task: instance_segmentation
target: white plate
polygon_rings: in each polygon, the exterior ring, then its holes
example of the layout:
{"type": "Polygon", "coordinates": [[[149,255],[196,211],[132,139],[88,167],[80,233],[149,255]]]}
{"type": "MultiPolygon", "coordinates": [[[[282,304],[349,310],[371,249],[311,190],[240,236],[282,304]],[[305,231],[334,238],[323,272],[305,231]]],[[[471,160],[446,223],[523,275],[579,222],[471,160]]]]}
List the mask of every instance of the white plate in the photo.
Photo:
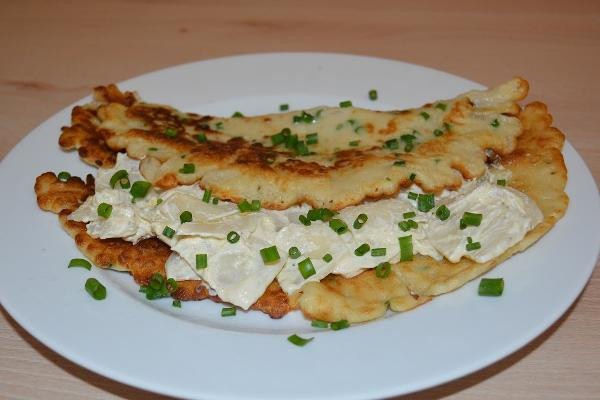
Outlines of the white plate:
{"type": "MultiPolygon", "coordinates": [[[[75,269],[67,270],[68,259],[81,256],[71,240],[60,228],[55,215],[38,210],[33,191],[35,177],[45,171],[68,171],[80,175],[90,171],[74,153],[61,152],[56,144],[61,126],[69,124],[70,106],[37,127],[6,156],[0,167],[0,209],[3,215],[0,243],[3,260],[0,299],[7,311],[28,331],[52,349],[87,368],[114,379],[149,390],[182,397],[213,399],[245,398],[262,399],[295,398],[330,399],[378,398],[411,392],[448,381],[488,365],[523,346],[551,325],[578,296],[593,270],[600,244],[600,212],[596,184],[581,158],[567,142],[564,153],[569,170],[567,190],[571,200],[567,215],[537,244],[491,271],[488,276],[505,277],[505,294],[499,298],[483,298],[476,295],[478,279],[417,309],[339,331],[316,331],[297,312],[275,321],[258,312],[240,313],[234,318],[220,318],[220,306],[207,301],[184,303],[181,310],[173,308],[169,300],[146,301],[129,275],[112,271],[75,269]],[[84,290],[84,281],[93,275],[107,286],[108,295],[105,301],[94,301],[84,290]],[[293,332],[316,338],[303,349],[289,344],[285,338],[293,332]]],[[[144,100],[171,104],[181,109],[208,114],[230,115],[235,109],[247,114],[276,112],[280,103],[288,103],[294,109],[350,99],[355,105],[381,109],[406,108],[482,86],[442,72],[395,61],[345,55],[308,53],[248,55],[191,63],[137,77],[121,84],[122,89],[138,90],[144,100]],[[371,88],[379,89],[379,101],[371,102],[366,95],[371,88]]]]}

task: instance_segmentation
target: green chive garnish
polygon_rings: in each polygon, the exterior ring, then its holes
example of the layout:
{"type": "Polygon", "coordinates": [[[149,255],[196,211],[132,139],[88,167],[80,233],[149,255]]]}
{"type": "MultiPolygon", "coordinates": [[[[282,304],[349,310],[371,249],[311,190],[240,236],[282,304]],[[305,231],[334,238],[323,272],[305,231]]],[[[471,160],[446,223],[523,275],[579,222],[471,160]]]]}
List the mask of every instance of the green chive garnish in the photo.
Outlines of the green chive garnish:
{"type": "Polygon", "coordinates": [[[180,169],[179,170],[180,173],[185,174],[190,174],[195,172],[195,164],[191,163],[184,163],[183,167],[180,169]]]}
{"type": "Polygon", "coordinates": [[[419,211],[423,212],[427,212],[434,208],[435,204],[435,199],[433,194],[419,194],[418,196],[417,203],[417,207],[419,211]]]}
{"type": "Polygon", "coordinates": [[[450,211],[445,205],[441,205],[436,211],[436,215],[440,220],[444,221],[448,219],[450,215],[450,211]]]}
{"type": "Polygon", "coordinates": [[[303,278],[306,279],[310,277],[311,276],[316,274],[314,267],[310,258],[306,258],[298,263],[298,269],[303,278]]]}
{"type": "Polygon", "coordinates": [[[130,187],[130,182],[128,178],[128,172],[125,170],[119,170],[113,174],[110,180],[110,184],[111,188],[114,188],[117,183],[119,183],[121,187],[121,188],[126,189],[130,187]]]}
{"type": "Polygon", "coordinates": [[[412,200],[416,200],[418,198],[418,194],[413,192],[409,192],[407,196],[408,198],[408,199],[412,200]]]}
{"type": "Polygon", "coordinates": [[[348,231],[348,227],[345,222],[339,219],[330,219],[329,224],[330,228],[340,235],[348,231]]]}
{"type": "Polygon", "coordinates": [[[478,292],[479,296],[501,296],[503,292],[504,282],[503,278],[482,278],[479,285],[478,292]]]}
{"type": "Polygon", "coordinates": [[[255,212],[260,210],[261,209],[261,205],[260,200],[252,200],[250,205],[251,209],[251,211],[253,211],[255,212]]]}
{"type": "Polygon", "coordinates": [[[369,98],[372,102],[373,101],[377,100],[378,96],[377,90],[373,89],[368,92],[369,98]]]}
{"type": "Polygon", "coordinates": [[[301,256],[301,252],[300,251],[297,247],[293,246],[288,251],[290,258],[295,259],[299,258],[301,256]]]}
{"type": "Polygon", "coordinates": [[[237,111],[235,111],[232,115],[232,117],[237,118],[243,117],[244,116],[241,112],[237,111]]]}
{"type": "Polygon", "coordinates": [[[360,143],[360,140],[349,141],[349,146],[353,147],[357,147],[360,143]]]}
{"type": "Polygon", "coordinates": [[[405,152],[411,152],[414,148],[414,143],[412,142],[408,142],[410,143],[406,143],[404,149],[405,152]]]}
{"type": "Polygon", "coordinates": [[[75,259],[71,259],[68,265],[68,268],[77,267],[81,267],[91,271],[92,265],[89,261],[81,258],[73,258],[75,259]]]}
{"type": "Polygon", "coordinates": [[[88,293],[96,300],[102,300],[106,298],[106,289],[97,279],[93,278],[88,278],[85,283],[85,288],[88,293]]]}
{"type": "Polygon", "coordinates": [[[152,185],[148,182],[144,181],[135,181],[131,186],[130,193],[134,199],[140,198],[144,198],[146,196],[152,185]]]}
{"type": "Polygon", "coordinates": [[[221,311],[221,315],[222,317],[226,317],[235,316],[236,314],[236,308],[234,307],[223,307],[221,311]]]}
{"type": "Polygon", "coordinates": [[[173,128],[169,127],[164,130],[164,134],[169,137],[175,137],[177,134],[177,130],[173,128]]]}
{"type": "Polygon", "coordinates": [[[324,321],[318,320],[314,320],[312,321],[311,322],[311,326],[314,327],[324,329],[329,327],[329,323],[324,321]]]}
{"type": "Polygon", "coordinates": [[[412,235],[407,235],[409,236],[400,237],[399,239],[400,253],[400,261],[411,261],[413,258],[413,254],[412,235]]]}
{"type": "Polygon", "coordinates": [[[309,145],[317,144],[318,142],[318,133],[313,133],[306,135],[305,141],[306,139],[306,144],[309,145]]]}
{"type": "Polygon", "coordinates": [[[494,119],[490,124],[492,127],[496,128],[500,126],[500,123],[498,119],[494,119]]]}
{"type": "Polygon", "coordinates": [[[391,150],[398,149],[399,147],[399,143],[397,139],[392,139],[385,141],[384,146],[384,147],[391,150]]]}
{"type": "Polygon", "coordinates": [[[189,211],[183,211],[180,215],[180,220],[181,224],[185,223],[193,221],[192,220],[192,213],[189,211]]]}
{"type": "Polygon", "coordinates": [[[252,211],[252,207],[250,203],[245,199],[243,201],[238,204],[238,209],[243,213],[252,211]]]}
{"type": "Polygon", "coordinates": [[[347,101],[343,101],[339,103],[339,106],[342,108],[352,107],[352,102],[349,100],[345,100],[347,101]]]}
{"type": "Polygon", "coordinates": [[[332,261],[333,258],[331,254],[329,253],[327,253],[322,257],[323,261],[324,261],[328,263],[332,261]]]}
{"type": "Polygon", "coordinates": [[[156,202],[156,204],[157,206],[161,204],[163,201],[163,199],[159,198],[158,198],[156,202]]]}
{"type": "Polygon", "coordinates": [[[165,226],[162,233],[165,237],[170,238],[170,239],[174,237],[175,233],[175,230],[168,226],[165,226]]]}
{"type": "Polygon", "coordinates": [[[306,338],[306,339],[299,336],[295,334],[293,334],[287,338],[288,341],[293,344],[300,347],[304,346],[308,343],[314,339],[314,337],[306,338]]]}
{"type": "Polygon", "coordinates": [[[200,143],[206,142],[207,140],[207,138],[205,134],[203,133],[199,133],[201,134],[196,135],[196,140],[200,143]]]}
{"type": "Polygon", "coordinates": [[[172,305],[173,307],[177,308],[181,308],[181,300],[173,300],[172,305]]]}
{"type": "Polygon", "coordinates": [[[233,231],[231,231],[228,233],[226,238],[229,243],[233,244],[239,241],[240,237],[240,236],[237,232],[233,231]]]}
{"type": "Polygon", "coordinates": [[[481,246],[480,242],[472,242],[466,244],[466,250],[469,251],[473,251],[481,248],[481,246]]]}
{"type": "Polygon", "coordinates": [[[285,111],[289,110],[289,104],[280,104],[279,106],[279,110],[281,111],[285,111]]]}
{"type": "Polygon", "coordinates": [[[436,108],[441,110],[444,111],[447,109],[447,104],[443,103],[437,103],[435,107],[436,108]]]}
{"type": "Polygon", "coordinates": [[[498,179],[496,183],[498,184],[496,185],[502,186],[506,186],[506,180],[504,179],[498,179]]]}
{"type": "Polygon", "coordinates": [[[64,171],[60,172],[59,172],[57,176],[58,180],[64,182],[68,181],[68,180],[71,176],[72,175],[68,172],[64,171]]]}
{"type": "Polygon", "coordinates": [[[339,330],[347,328],[350,326],[347,320],[343,319],[344,320],[334,321],[336,322],[331,322],[330,326],[332,330],[339,330]]]}
{"type": "Polygon", "coordinates": [[[385,262],[378,264],[375,269],[376,278],[377,277],[382,279],[386,278],[390,275],[391,271],[391,264],[388,262],[385,262]]]}
{"type": "Polygon", "coordinates": [[[443,131],[439,129],[435,129],[433,132],[434,135],[438,137],[443,135],[443,131]]]}
{"type": "Polygon", "coordinates": [[[406,219],[412,218],[416,217],[416,213],[411,211],[412,212],[409,212],[403,213],[403,218],[406,219]]]}
{"type": "Polygon", "coordinates": [[[363,214],[359,214],[353,224],[354,229],[359,229],[367,222],[368,218],[368,217],[366,214],[362,213],[363,214]]]}
{"type": "Polygon", "coordinates": [[[107,218],[109,218],[112,212],[112,205],[106,203],[102,203],[98,205],[97,210],[97,214],[102,217],[106,219],[107,218]]]}
{"type": "Polygon", "coordinates": [[[155,147],[150,147],[149,146],[148,151],[156,151],[159,149],[155,147]]]}
{"type": "Polygon", "coordinates": [[[223,128],[223,122],[219,121],[221,122],[217,122],[215,125],[215,129],[218,130],[224,129],[223,128]]]}
{"type": "Polygon", "coordinates": [[[208,264],[207,258],[207,254],[206,254],[200,253],[202,254],[196,254],[195,259],[196,269],[203,269],[207,268],[208,264]]]}
{"type": "Polygon", "coordinates": [[[295,151],[298,155],[305,156],[310,154],[310,152],[308,148],[303,140],[301,140],[297,142],[295,147],[295,151]]]}
{"type": "Polygon", "coordinates": [[[289,128],[284,128],[282,131],[272,136],[271,137],[271,141],[274,146],[278,145],[282,143],[286,142],[288,134],[284,133],[284,131],[290,131],[289,128]]]}
{"type": "Polygon", "coordinates": [[[205,189],[204,193],[203,194],[202,201],[206,203],[209,203],[211,198],[211,194],[212,194],[211,190],[205,189]]]}
{"type": "Polygon", "coordinates": [[[416,174],[415,173],[411,173],[409,176],[409,180],[412,181],[414,181],[416,177],[416,174]]]}
{"type": "Polygon", "coordinates": [[[214,197],[212,200],[212,204],[215,205],[217,205],[218,204],[220,199],[218,198],[220,197],[214,197]]]}
{"type": "MultiPolygon", "coordinates": [[[[460,221],[461,222],[461,226],[479,226],[482,220],[482,214],[475,213],[465,212],[462,217],[460,221]]],[[[465,228],[460,228],[463,229],[465,228]]]]}
{"type": "Polygon", "coordinates": [[[260,254],[262,258],[264,263],[267,264],[276,262],[281,259],[276,246],[272,246],[270,247],[264,248],[260,250],[260,254]]]}
{"type": "Polygon", "coordinates": [[[386,254],[386,248],[374,248],[372,249],[371,250],[371,256],[376,257],[385,256],[386,254]]]}
{"type": "Polygon", "coordinates": [[[430,115],[426,112],[421,112],[420,115],[424,120],[428,120],[430,117],[430,115]]]}
{"type": "Polygon", "coordinates": [[[405,166],[406,162],[403,160],[398,160],[393,163],[394,166],[405,166]]]}
{"type": "Polygon", "coordinates": [[[365,243],[361,245],[354,250],[354,254],[357,256],[362,256],[367,253],[370,249],[370,245],[366,243],[365,243]]]}
{"type": "Polygon", "coordinates": [[[299,215],[299,220],[302,224],[306,226],[310,226],[311,225],[311,221],[305,216],[303,215],[299,215]]]}

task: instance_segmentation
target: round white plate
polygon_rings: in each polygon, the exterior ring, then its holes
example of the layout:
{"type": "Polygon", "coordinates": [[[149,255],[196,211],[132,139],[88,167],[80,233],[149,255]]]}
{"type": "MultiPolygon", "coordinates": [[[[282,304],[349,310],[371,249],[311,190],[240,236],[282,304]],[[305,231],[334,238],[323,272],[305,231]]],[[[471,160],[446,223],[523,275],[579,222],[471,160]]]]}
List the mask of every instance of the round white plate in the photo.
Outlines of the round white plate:
{"type": "MultiPolygon", "coordinates": [[[[7,155],[0,167],[2,226],[0,240],[2,258],[0,300],[9,313],[28,331],[53,350],[83,366],[108,377],[152,391],[189,398],[218,399],[242,398],[263,399],[297,398],[328,399],[380,398],[411,392],[448,381],[488,365],[523,346],[550,326],[578,296],[593,270],[600,244],[600,209],[596,185],[584,162],[567,142],[564,152],[569,171],[567,191],[572,201],[565,217],[535,245],[491,271],[488,276],[505,278],[505,292],[501,298],[484,298],[477,295],[478,279],[451,293],[437,298],[416,310],[334,332],[314,329],[297,312],[275,321],[258,312],[240,313],[234,318],[220,318],[221,306],[210,302],[185,302],[182,309],[173,308],[169,299],[148,302],[128,274],[111,271],[66,268],[69,259],[81,256],[72,241],[60,228],[56,216],[38,209],[33,191],[34,178],[45,171],[69,171],[80,176],[92,170],[81,162],[76,153],[62,153],[57,144],[60,127],[70,123],[70,106],[36,128],[7,155]],[[108,295],[105,301],[94,301],[84,290],[85,279],[94,276],[107,286],[108,295]],[[286,339],[292,332],[316,338],[304,348],[291,345],[286,339]]],[[[280,103],[289,103],[292,110],[350,99],[357,106],[381,109],[408,108],[482,86],[443,72],[395,61],[338,54],[284,53],[248,55],[198,62],[157,71],[119,84],[122,89],[137,90],[145,101],[167,103],[181,109],[206,114],[228,115],[237,110],[249,114],[277,112],[280,103]],[[368,90],[376,88],[380,99],[374,103],[368,99],[368,90]]]]}

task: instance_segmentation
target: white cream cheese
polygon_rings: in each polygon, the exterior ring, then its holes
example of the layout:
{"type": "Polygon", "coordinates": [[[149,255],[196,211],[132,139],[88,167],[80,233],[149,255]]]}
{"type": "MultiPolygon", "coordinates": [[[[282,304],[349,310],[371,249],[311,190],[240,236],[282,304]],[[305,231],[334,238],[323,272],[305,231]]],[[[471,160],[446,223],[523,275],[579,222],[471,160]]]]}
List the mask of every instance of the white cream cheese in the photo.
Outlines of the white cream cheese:
{"type": "Polygon", "coordinates": [[[121,237],[132,242],[155,235],[169,245],[174,252],[166,263],[167,276],[179,280],[201,279],[223,300],[247,309],[263,294],[267,286],[276,278],[285,293],[294,294],[308,281],[319,281],[331,273],[352,277],[383,262],[399,262],[399,237],[412,235],[413,253],[456,262],[465,257],[481,263],[494,258],[516,243],[543,219],[541,212],[534,202],[523,193],[497,184],[497,179],[507,179],[511,175],[505,169],[492,167],[482,178],[465,182],[459,191],[445,191],[435,198],[435,207],[427,212],[419,212],[416,201],[408,198],[408,192],[423,193],[415,186],[395,197],[345,208],[334,217],[343,220],[350,229],[340,236],[330,228],[327,222],[315,221],[308,227],[300,223],[297,216],[307,214],[309,207],[305,205],[283,211],[263,210],[241,214],[236,204],[225,201],[214,202],[203,199],[205,192],[196,185],[177,187],[160,193],[152,189],[144,199],[133,202],[128,190],[110,187],[110,179],[117,170],[127,169],[131,182],[144,179],[139,173],[138,162],[119,154],[115,168],[99,172],[96,184],[96,193],[68,218],[88,223],[87,228],[91,236],[101,238],[121,237]],[[483,214],[481,224],[461,230],[459,224],[464,212],[483,214]],[[281,258],[274,264],[264,264],[259,250],[275,245],[281,258]],[[414,212],[417,227],[404,232],[398,226],[406,212],[414,212]],[[307,258],[311,259],[316,274],[304,279],[297,265],[307,258]],[[385,256],[373,256],[370,251],[361,256],[355,254],[355,249],[366,243],[372,249],[385,247],[385,256]],[[113,205],[112,215],[106,219],[98,216],[97,206],[103,202],[113,205]],[[443,203],[450,211],[450,217],[442,222],[434,213],[443,203]],[[197,254],[207,254],[207,268],[196,268],[197,254]],[[353,228],[354,221],[361,213],[369,217],[360,229],[353,228]],[[471,251],[465,249],[469,239],[481,243],[481,248],[471,251]],[[180,216],[185,210],[192,213],[192,222],[180,223],[180,216]],[[295,259],[288,257],[288,249],[296,246],[302,255],[295,259]],[[226,237],[232,230],[240,236],[238,242],[230,243],[226,237]],[[163,234],[166,226],[173,229],[175,233],[171,239],[163,234]],[[333,258],[329,263],[323,259],[327,253],[333,258]]]}

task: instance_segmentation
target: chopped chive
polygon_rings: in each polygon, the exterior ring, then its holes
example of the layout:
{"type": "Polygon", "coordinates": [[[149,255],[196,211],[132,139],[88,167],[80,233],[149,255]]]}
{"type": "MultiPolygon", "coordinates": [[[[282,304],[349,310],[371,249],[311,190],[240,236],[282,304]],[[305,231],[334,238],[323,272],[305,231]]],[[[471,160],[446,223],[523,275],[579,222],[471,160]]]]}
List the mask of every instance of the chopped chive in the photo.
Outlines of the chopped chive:
{"type": "Polygon", "coordinates": [[[68,268],[77,267],[81,267],[91,271],[92,265],[89,261],[81,258],[73,258],[75,259],[71,259],[68,265],[68,268]]]}
{"type": "Polygon", "coordinates": [[[260,210],[261,209],[261,205],[260,200],[252,200],[251,203],[251,211],[253,211],[255,212],[260,210]]]}
{"type": "Polygon", "coordinates": [[[419,194],[418,196],[417,203],[417,207],[419,211],[423,212],[427,212],[434,208],[435,204],[435,198],[433,194],[419,194]]]}
{"type": "Polygon", "coordinates": [[[175,137],[177,134],[177,130],[173,128],[169,127],[164,130],[164,134],[169,137],[175,137]]]}
{"type": "Polygon", "coordinates": [[[349,141],[349,146],[353,147],[357,147],[360,143],[360,140],[349,141]]]}
{"type": "Polygon", "coordinates": [[[443,221],[447,220],[450,216],[450,211],[445,205],[441,205],[436,211],[436,216],[442,221],[443,221]]]}
{"type": "Polygon", "coordinates": [[[443,123],[443,127],[444,127],[446,131],[450,131],[451,127],[452,127],[449,123],[445,122],[443,123]]]}
{"type": "Polygon", "coordinates": [[[412,181],[414,181],[416,177],[416,174],[415,173],[411,173],[409,176],[409,180],[412,181]]]}
{"type": "Polygon", "coordinates": [[[387,251],[386,248],[374,248],[372,249],[371,250],[371,256],[376,257],[385,256],[387,251]]]}
{"type": "Polygon", "coordinates": [[[289,104],[280,104],[279,106],[279,110],[281,111],[285,111],[289,110],[289,104]]]}
{"type": "Polygon", "coordinates": [[[473,243],[472,237],[468,236],[470,237],[467,237],[467,242],[469,243],[473,243]]]}
{"type": "Polygon", "coordinates": [[[88,293],[96,300],[102,300],[106,298],[106,289],[97,279],[93,278],[88,278],[85,283],[85,288],[88,293]]]}
{"type": "Polygon", "coordinates": [[[293,246],[288,251],[290,258],[295,259],[299,258],[301,256],[301,252],[300,251],[297,247],[293,246]]]}
{"type": "Polygon", "coordinates": [[[281,132],[280,132],[272,136],[271,137],[271,141],[274,147],[280,144],[285,142],[287,140],[287,136],[285,135],[281,132]]]}
{"type": "MultiPolygon", "coordinates": [[[[410,143],[414,141],[416,138],[416,136],[409,134],[403,134],[402,136],[401,134],[400,140],[406,143],[410,143]]],[[[414,133],[419,133],[416,131],[414,131],[414,133]]]]}
{"type": "Polygon", "coordinates": [[[415,221],[411,219],[409,219],[406,221],[411,229],[417,229],[418,227],[418,223],[415,221]]]}
{"type": "Polygon", "coordinates": [[[327,253],[322,257],[323,261],[324,261],[328,263],[332,261],[333,258],[331,254],[329,253],[327,253]]]}
{"type": "Polygon", "coordinates": [[[148,151],[156,151],[159,149],[155,147],[150,147],[149,146],[148,151]]]}
{"type": "Polygon", "coordinates": [[[347,320],[343,319],[342,320],[331,322],[330,326],[332,330],[336,330],[335,331],[347,328],[350,326],[347,320]]]}
{"type": "Polygon", "coordinates": [[[500,126],[500,123],[498,119],[494,119],[490,124],[492,127],[496,128],[500,126]]]}
{"type": "Polygon", "coordinates": [[[60,171],[57,176],[58,180],[64,182],[68,181],[71,176],[71,174],[70,173],[65,171],[60,171]]]}
{"type": "Polygon", "coordinates": [[[180,222],[181,224],[185,223],[193,221],[192,220],[192,213],[189,211],[183,211],[180,215],[180,222]]]}
{"type": "Polygon", "coordinates": [[[135,181],[131,186],[130,193],[134,199],[140,198],[144,198],[147,194],[152,185],[148,182],[144,181],[135,181]]]}
{"type": "Polygon", "coordinates": [[[368,92],[369,99],[372,101],[374,101],[378,99],[378,94],[377,90],[373,89],[368,92]]]}
{"type": "Polygon", "coordinates": [[[341,108],[345,108],[352,107],[352,102],[350,100],[346,100],[339,103],[339,105],[341,108]]]}
{"type": "Polygon", "coordinates": [[[223,122],[220,121],[216,123],[215,126],[216,130],[219,130],[223,129],[223,122]]]}
{"type": "Polygon", "coordinates": [[[384,262],[379,264],[378,264],[375,269],[375,274],[377,278],[385,279],[386,278],[390,275],[391,271],[391,264],[388,262],[384,262]]]}
{"type": "Polygon", "coordinates": [[[405,152],[411,152],[414,148],[414,144],[413,142],[409,142],[405,144],[404,149],[405,152]]]}
{"type": "Polygon", "coordinates": [[[314,320],[312,321],[311,322],[311,326],[314,327],[323,329],[329,327],[329,323],[324,321],[318,320],[314,320]]]}
{"type": "Polygon", "coordinates": [[[173,307],[177,308],[181,308],[181,300],[173,300],[172,305],[173,307]]]}
{"type": "Polygon", "coordinates": [[[235,316],[236,314],[236,308],[234,307],[223,307],[221,311],[221,315],[222,317],[226,317],[235,316]]]}
{"type": "Polygon", "coordinates": [[[482,278],[479,285],[478,290],[478,294],[481,296],[501,296],[503,292],[504,282],[503,278],[482,278]]]}
{"type": "Polygon", "coordinates": [[[200,254],[196,254],[195,259],[195,265],[196,269],[204,269],[208,267],[208,265],[207,254],[201,253],[200,254]]]}
{"type": "Polygon", "coordinates": [[[412,200],[416,200],[418,198],[418,194],[414,192],[409,192],[407,196],[408,198],[408,199],[412,200]]]}
{"type": "Polygon", "coordinates": [[[163,201],[163,199],[159,198],[158,198],[156,202],[156,204],[157,206],[161,204],[163,201]]]}
{"type": "Polygon", "coordinates": [[[211,190],[205,189],[203,194],[202,201],[206,203],[209,203],[211,198],[212,193],[211,190]]]}
{"type": "Polygon", "coordinates": [[[385,140],[384,147],[385,148],[392,150],[397,149],[399,148],[399,144],[398,140],[394,138],[386,141],[385,140]]]}
{"type": "Polygon", "coordinates": [[[293,344],[297,346],[302,347],[314,339],[314,337],[306,338],[306,339],[301,337],[296,334],[293,334],[287,338],[288,341],[293,344]]]}
{"type": "Polygon", "coordinates": [[[411,227],[408,221],[402,221],[398,223],[398,227],[404,232],[405,232],[411,229],[411,227]]]}
{"type": "Polygon", "coordinates": [[[125,170],[119,170],[113,174],[110,180],[110,184],[111,188],[114,188],[117,183],[119,183],[121,187],[121,188],[126,189],[130,187],[130,183],[128,177],[128,172],[125,170]]]}
{"type": "Polygon", "coordinates": [[[468,251],[472,251],[477,250],[481,248],[481,246],[480,242],[472,242],[466,244],[466,250],[468,251]]]}
{"type": "Polygon", "coordinates": [[[348,227],[345,222],[339,219],[330,219],[329,224],[330,228],[340,235],[348,231],[348,227]]]}
{"type": "Polygon", "coordinates": [[[318,142],[318,133],[313,133],[306,135],[305,141],[306,139],[306,144],[309,145],[317,144],[318,142]]]}
{"type": "Polygon", "coordinates": [[[306,279],[310,277],[311,276],[316,274],[314,267],[310,258],[306,258],[298,263],[298,269],[303,278],[306,279]]]}
{"type": "Polygon", "coordinates": [[[295,134],[291,134],[287,136],[286,137],[285,147],[291,149],[295,149],[298,143],[298,135],[295,134]]]}
{"type": "Polygon", "coordinates": [[[413,254],[412,235],[407,235],[409,236],[400,237],[399,239],[400,253],[400,261],[411,261],[413,258],[413,254]]]}
{"type": "Polygon", "coordinates": [[[237,232],[233,231],[231,231],[228,233],[226,238],[229,243],[233,244],[239,241],[240,237],[240,236],[237,232]]]}
{"type": "Polygon", "coordinates": [[[406,219],[412,218],[416,217],[416,213],[411,211],[412,212],[409,212],[403,213],[403,218],[406,219]]]}
{"type": "Polygon", "coordinates": [[[311,225],[311,221],[305,216],[304,215],[300,215],[299,217],[299,221],[304,225],[306,226],[310,226],[311,225]]]}
{"type": "Polygon", "coordinates": [[[443,111],[446,111],[447,107],[447,104],[443,103],[437,103],[435,107],[435,108],[439,109],[443,111]]]}
{"type": "Polygon", "coordinates": [[[240,212],[244,213],[253,211],[252,210],[252,207],[250,203],[245,199],[237,205],[240,212]]]}
{"type": "Polygon", "coordinates": [[[426,112],[422,112],[419,114],[424,120],[428,120],[430,117],[430,115],[426,112]]]}
{"type": "Polygon", "coordinates": [[[462,217],[461,222],[465,227],[468,226],[478,226],[481,224],[482,218],[482,214],[475,213],[465,212],[462,217]]]}
{"type": "Polygon", "coordinates": [[[260,250],[260,254],[265,264],[268,264],[276,262],[280,260],[280,256],[279,254],[276,246],[272,246],[270,247],[264,248],[260,250]]]}
{"type": "Polygon", "coordinates": [[[394,166],[405,166],[406,162],[403,160],[398,160],[393,163],[394,166]]]}
{"type": "Polygon", "coordinates": [[[361,245],[354,250],[354,254],[357,256],[362,256],[368,252],[369,252],[370,248],[370,245],[366,243],[365,243],[361,245]]]}
{"type": "Polygon", "coordinates": [[[196,135],[196,140],[200,143],[206,142],[207,141],[207,137],[206,137],[205,133],[198,133],[200,134],[196,135]]]}
{"type": "Polygon", "coordinates": [[[244,117],[244,116],[241,112],[237,111],[235,111],[232,115],[232,117],[237,118],[244,117]]]}
{"type": "Polygon", "coordinates": [[[438,137],[443,135],[443,131],[439,129],[435,129],[433,132],[434,135],[438,137]]]}
{"type": "Polygon", "coordinates": [[[362,213],[358,215],[353,224],[354,229],[359,229],[367,222],[368,218],[368,217],[366,214],[362,213]]]}
{"type": "Polygon", "coordinates": [[[218,204],[220,199],[218,198],[220,197],[214,197],[212,200],[212,204],[215,205],[217,205],[218,204]]]}
{"type": "Polygon", "coordinates": [[[162,233],[165,237],[170,238],[170,239],[174,237],[175,233],[175,230],[168,226],[165,226],[162,233]]]}
{"type": "Polygon", "coordinates": [[[112,210],[113,206],[109,204],[105,203],[100,203],[97,208],[97,214],[101,217],[105,218],[105,219],[109,218],[112,212],[112,210]]]}
{"type": "Polygon", "coordinates": [[[498,184],[496,185],[502,186],[506,186],[506,180],[504,179],[498,179],[496,183],[498,184]]]}
{"type": "Polygon", "coordinates": [[[184,163],[183,167],[180,169],[179,170],[180,173],[185,174],[190,174],[195,172],[195,164],[191,163],[184,163]]]}

